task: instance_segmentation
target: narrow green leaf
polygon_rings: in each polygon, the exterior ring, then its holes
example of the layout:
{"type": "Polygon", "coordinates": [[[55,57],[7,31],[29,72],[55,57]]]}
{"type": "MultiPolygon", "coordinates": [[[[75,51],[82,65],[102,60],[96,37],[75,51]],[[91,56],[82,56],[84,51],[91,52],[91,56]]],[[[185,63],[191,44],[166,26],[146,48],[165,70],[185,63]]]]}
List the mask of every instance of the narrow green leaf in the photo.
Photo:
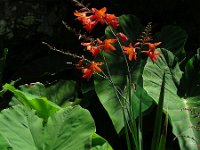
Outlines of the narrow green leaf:
{"type": "Polygon", "coordinates": [[[166,146],[167,133],[168,123],[168,112],[166,112],[165,117],[165,121],[163,125],[161,136],[159,144],[158,150],[165,150],[166,146]]]}
{"type": "MultiPolygon", "coordinates": [[[[125,128],[124,126],[125,130],[126,143],[128,150],[131,150],[131,144],[129,134],[129,129],[127,121],[126,121],[124,117],[124,124],[125,128]]],[[[136,144],[137,144],[137,143],[136,142],[136,144]]]]}
{"type": "Polygon", "coordinates": [[[159,145],[160,136],[161,132],[162,120],[162,114],[164,101],[164,97],[165,81],[165,71],[163,75],[163,79],[162,81],[160,93],[159,100],[157,108],[156,116],[154,124],[154,132],[152,140],[151,150],[157,150],[159,145]]]}
{"type": "Polygon", "coordinates": [[[139,148],[141,150],[143,150],[143,144],[142,129],[142,116],[143,118],[142,111],[143,108],[142,107],[143,98],[142,100],[141,95],[139,95],[140,102],[139,103],[139,110],[138,125],[138,134],[139,148]]]}

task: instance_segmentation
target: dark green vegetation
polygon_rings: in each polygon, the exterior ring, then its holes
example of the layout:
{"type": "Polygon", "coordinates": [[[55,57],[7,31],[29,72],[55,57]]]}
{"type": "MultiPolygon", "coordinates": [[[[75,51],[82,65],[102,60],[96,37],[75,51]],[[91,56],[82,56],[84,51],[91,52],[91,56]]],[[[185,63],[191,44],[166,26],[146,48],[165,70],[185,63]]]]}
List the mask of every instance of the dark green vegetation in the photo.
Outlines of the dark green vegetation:
{"type": "MultiPolygon", "coordinates": [[[[8,1],[0,1],[0,81],[2,88],[0,95],[0,149],[27,150],[33,150],[37,149],[46,150],[56,149],[61,150],[82,150],[86,149],[99,150],[121,150],[128,149],[126,143],[123,113],[112,86],[108,81],[96,76],[88,82],[81,78],[81,72],[74,67],[75,59],[50,50],[41,43],[44,41],[56,47],[79,55],[83,54],[90,58],[90,54],[83,51],[78,38],[62,24],[62,20],[66,21],[70,26],[82,29],[79,23],[74,20],[73,11],[76,9],[69,0],[63,1],[52,0],[39,2],[35,1],[22,1],[16,2],[8,1]]],[[[161,150],[166,137],[166,149],[198,150],[200,142],[199,120],[200,106],[200,52],[196,49],[200,48],[200,16],[196,2],[180,0],[151,1],[145,0],[140,1],[124,0],[92,1],[87,0],[91,7],[101,8],[106,6],[109,12],[120,16],[120,28],[134,43],[139,36],[148,22],[152,22],[154,40],[163,42],[157,50],[162,55],[155,64],[145,57],[139,58],[137,62],[131,63],[131,73],[136,89],[132,88],[133,109],[137,123],[141,125],[141,133],[143,137],[143,144],[143,148],[149,150],[152,142],[161,144],[156,148],[161,150]],[[159,138],[152,140],[154,134],[161,134],[159,138]],[[154,125],[155,120],[161,123],[161,127],[154,125]],[[161,128],[161,131],[155,131],[154,127],[161,128]],[[169,119],[168,125],[166,119],[169,119]]],[[[122,89],[123,96],[127,98],[127,81],[125,65],[120,55],[111,53],[105,56],[111,69],[111,74],[116,85],[122,89]]],[[[104,34],[105,27],[98,26],[90,34],[95,37],[111,37],[112,35],[107,28],[104,34]]],[[[125,101],[124,106],[130,104],[125,101]]]]}

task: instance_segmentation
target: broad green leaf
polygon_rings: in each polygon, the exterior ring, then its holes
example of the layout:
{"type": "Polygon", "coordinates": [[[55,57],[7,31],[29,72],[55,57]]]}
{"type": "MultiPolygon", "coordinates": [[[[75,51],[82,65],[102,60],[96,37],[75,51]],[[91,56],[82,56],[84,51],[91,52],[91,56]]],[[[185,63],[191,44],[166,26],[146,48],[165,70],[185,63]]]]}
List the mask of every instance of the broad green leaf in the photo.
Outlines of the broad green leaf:
{"type": "Polygon", "coordinates": [[[39,116],[45,119],[46,119],[51,115],[57,111],[61,109],[59,106],[50,101],[45,97],[41,97],[36,95],[28,94],[30,93],[23,92],[17,89],[13,86],[5,83],[4,88],[9,90],[10,91],[16,96],[18,100],[26,106],[27,106],[36,110],[39,116]]]}
{"type": "Polygon", "coordinates": [[[12,150],[12,146],[11,148],[9,141],[0,134],[0,149],[3,150],[12,150]]]}
{"type": "Polygon", "coordinates": [[[113,150],[113,149],[109,143],[104,138],[99,135],[95,133],[92,135],[92,148],[89,150],[113,150]]]}
{"type": "MultiPolygon", "coordinates": [[[[94,122],[89,112],[79,106],[75,107],[69,107],[59,110],[55,114],[48,118],[48,121],[44,125],[44,120],[38,117],[35,111],[25,106],[21,105],[16,105],[11,108],[3,110],[0,114],[0,133],[3,137],[9,141],[9,143],[13,150],[53,150],[57,149],[62,150],[89,150],[91,146],[91,137],[95,131],[95,127],[94,122]]],[[[1,146],[4,148],[2,144],[1,146]]]]}
{"type": "Polygon", "coordinates": [[[179,67],[177,59],[173,54],[165,49],[157,49],[156,51],[161,53],[161,58],[153,64],[149,59],[144,69],[143,76],[143,82],[144,88],[151,97],[158,103],[160,90],[162,81],[162,76],[165,70],[166,75],[165,78],[166,83],[165,88],[165,93],[164,110],[168,112],[171,125],[172,125],[174,134],[178,139],[181,150],[190,149],[194,150],[198,150],[197,144],[199,143],[200,135],[196,128],[198,122],[198,118],[193,116],[195,115],[192,113],[200,111],[200,97],[189,98],[185,99],[178,96],[177,93],[177,88],[180,83],[180,80],[182,76],[182,72],[179,67]]]}
{"type": "Polygon", "coordinates": [[[171,26],[166,26],[161,29],[161,32],[157,33],[155,39],[156,41],[160,41],[162,42],[160,46],[161,47],[170,50],[178,57],[181,62],[182,58],[183,60],[185,56],[184,44],[185,45],[188,36],[187,34],[182,28],[175,26],[169,25],[171,26]]]}
{"type": "MultiPolygon", "coordinates": [[[[100,101],[108,113],[110,117],[117,132],[119,133],[121,129],[122,129],[124,125],[123,120],[123,115],[121,103],[124,105],[126,105],[125,101],[120,96],[120,100],[118,99],[116,95],[116,91],[114,89],[113,84],[111,84],[108,80],[97,76],[95,79],[95,90],[100,100],[100,101]]],[[[120,93],[121,91],[123,95],[123,91],[126,85],[126,81],[125,68],[122,59],[122,57],[116,57],[116,54],[112,53],[108,54],[105,54],[106,60],[110,69],[110,71],[113,82],[115,85],[117,89],[121,88],[120,93]]]]}
{"type": "Polygon", "coordinates": [[[42,121],[44,120],[40,119],[36,114],[35,116],[35,111],[33,111],[29,108],[22,105],[17,105],[12,108],[10,108],[3,110],[0,114],[0,134],[1,134],[9,141],[10,145],[13,149],[14,150],[26,149],[33,150],[37,150],[37,147],[34,145],[38,145],[38,148],[41,148],[39,143],[43,140],[42,137],[42,121]]]}
{"type": "Polygon", "coordinates": [[[66,80],[67,81],[61,80],[60,81],[52,85],[48,86],[46,86],[41,83],[37,82],[33,84],[29,85],[22,85],[20,86],[20,90],[26,93],[31,93],[29,94],[36,95],[41,97],[45,97],[49,100],[60,106],[61,106],[66,103],[70,103],[69,100],[70,99],[74,98],[74,97],[76,90],[76,85],[74,81],[66,80]]]}
{"type": "Polygon", "coordinates": [[[56,149],[63,150],[73,150],[77,149],[84,150],[90,149],[91,145],[91,136],[94,134],[95,130],[95,125],[92,117],[89,112],[85,109],[84,109],[79,106],[74,106],[76,107],[68,107],[59,111],[53,116],[49,118],[46,126],[44,131],[45,145],[45,149],[48,150],[52,150],[56,149]],[[52,141],[52,137],[54,137],[54,141],[52,141]]]}
{"type": "Polygon", "coordinates": [[[133,110],[137,118],[138,115],[139,117],[139,112],[140,112],[139,108],[140,102],[141,100],[141,105],[142,109],[141,111],[143,112],[149,108],[153,103],[153,100],[142,87],[136,85],[136,89],[133,93],[132,91],[133,96],[132,94],[133,104],[133,110]]]}

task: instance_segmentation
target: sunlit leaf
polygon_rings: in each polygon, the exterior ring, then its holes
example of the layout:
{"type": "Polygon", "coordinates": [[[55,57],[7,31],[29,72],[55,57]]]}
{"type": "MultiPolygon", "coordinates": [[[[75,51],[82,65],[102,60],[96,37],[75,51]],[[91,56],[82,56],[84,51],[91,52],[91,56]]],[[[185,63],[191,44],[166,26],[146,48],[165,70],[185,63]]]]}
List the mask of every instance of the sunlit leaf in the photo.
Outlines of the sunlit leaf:
{"type": "MultiPolygon", "coordinates": [[[[44,120],[38,117],[35,111],[29,108],[22,105],[16,105],[11,108],[3,110],[0,114],[0,133],[3,137],[9,141],[9,143],[13,150],[36,150],[40,149],[47,150],[53,150],[57,149],[62,150],[89,150],[91,146],[91,137],[95,131],[95,127],[94,122],[89,112],[79,106],[75,107],[68,107],[60,110],[50,117],[46,123],[43,122],[44,120]]],[[[0,147],[4,150],[7,145],[0,145],[0,147]]]]}
{"type": "Polygon", "coordinates": [[[199,131],[194,128],[198,126],[198,118],[193,114],[200,112],[200,97],[188,97],[185,99],[181,97],[177,94],[178,90],[178,86],[180,85],[180,80],[182,76],[182,71],[180,70],[177,58],[170,52],[165,49],[157,49],[157,52],[161,52],[161,56],[157,62],[154,65],[149,59],[144,69],[143,78],[144,83],[144,87],[148,94],[158,103],[159,98],[159,94],[161,86],[163,72],[167,73],[166,74],[165,79],[166,83],[164,96],[165,94],[164,110],[168,112],[170,122],[173,128],[173,134],[177,137],[181,150],[190,149],[195,150],[199,150],[198,146],[200,137],[199,131]]]}

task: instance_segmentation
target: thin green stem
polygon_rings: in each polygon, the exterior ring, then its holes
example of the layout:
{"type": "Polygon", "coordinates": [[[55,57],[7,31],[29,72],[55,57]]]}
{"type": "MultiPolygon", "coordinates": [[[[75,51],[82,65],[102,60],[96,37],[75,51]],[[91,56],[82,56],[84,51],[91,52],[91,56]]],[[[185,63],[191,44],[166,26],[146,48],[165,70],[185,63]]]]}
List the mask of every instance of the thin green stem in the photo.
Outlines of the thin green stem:
{"type": "MultiPolygon", "coordinates": [[[[128,150],[131,150],[131,144],[129,134],[129,129],[126,127],[128,126],[126,121],[125,120],[124,118],[125,130],[126,142],[128,150]]],[[[125,119],[125,116],[124,117],[125,119]]]]}
{"type": "Polygon", "coordinates": [[[142,132],[142,100],[140,95],[139,111],[139,115],[138,128],[138,137],[139,141],[138,139],[139,143],[139,149],[142,150],[143,149],[143,145],[142,132]]]}
{"type": "Polygon", "coordinates": [[[127,125],[131,133],[131,126],[130,126],[125,114],[124,107],[124,106],[117,92],[118,91],[113,81],[110,73],[110,69],[109,68],[105,57],[103,53],[102,54],[102,55],[106,68],[110,82],[112,85],[115,91],[116,96],[122,108],[123,115],[125,120],[126,120],[127,125]]]}
{"type": "MultiPolygon", "coordinates": [[[[119,45],[124,58],[127,69],[128,75],[128,89],[129,105],[130,105],[129,110],[127,110],[132,126],[132,130],[134,131],[131,131],[132,135],[136,148],[136,149],[140,149],[139,148],[138,144],[139,145],[137,134],[138,136],[137,132],[137,128],[136,124],[134,111],[132,109],[133,105],[132,100],[132,96],[131,83],[132,85],[131,73],[128,61],[123,51],[123,49],[120,41],[119,40],[119,39],[115,33],[110,26],[108,26],[114,37],[116,38],[119,45]]],[[[108,24],[107,21],[106,23],[108,24]]]]}

